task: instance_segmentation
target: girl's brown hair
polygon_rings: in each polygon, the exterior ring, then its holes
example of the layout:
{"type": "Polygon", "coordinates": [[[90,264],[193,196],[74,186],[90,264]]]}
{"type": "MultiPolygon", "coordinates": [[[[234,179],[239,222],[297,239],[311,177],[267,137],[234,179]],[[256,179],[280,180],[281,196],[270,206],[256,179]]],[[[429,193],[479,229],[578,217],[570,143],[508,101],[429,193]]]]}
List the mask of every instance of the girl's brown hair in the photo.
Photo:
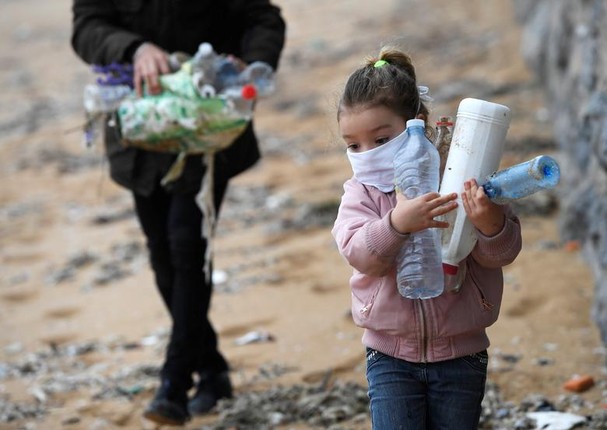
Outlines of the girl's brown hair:
{"type": "Polygon", "coordinates": [[[366,108],[378,106],[384,106],[406,119],[411,119],[422,113],[426,119],[430,113],[420,98],[417,83],[415,69],[409,56],[395,48],[387,46],[382,48],[377,58],[368,58],[366,64],[352,73],[348,79],[342,96],[339,103],[337,115],[338,120],[343,109],[358,108],[366,108]],[[382,59],[384,63],[375,64],[382,59]]]}

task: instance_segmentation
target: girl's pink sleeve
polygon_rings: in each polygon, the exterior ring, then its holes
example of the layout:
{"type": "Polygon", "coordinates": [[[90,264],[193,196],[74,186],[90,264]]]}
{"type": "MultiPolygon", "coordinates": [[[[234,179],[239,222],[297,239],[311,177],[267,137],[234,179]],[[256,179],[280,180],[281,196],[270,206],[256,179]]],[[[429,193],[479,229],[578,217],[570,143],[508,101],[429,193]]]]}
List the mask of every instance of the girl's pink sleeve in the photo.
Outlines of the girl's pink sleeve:
{"type": "Polygon", "coordinates": [[[394,265],[394,258],[407,239],[409,235],[402,235],[392,228],[389,220],[391,209],[384,214],[380,213],[378,206],[369,195],[362,184],[351,180],[344,183],[344,192],[332,232],[337,244],[339,252],[353,268],[364,274],[371,276],[385,276],[394,265]]]}
{"type": "Polygon", "coordinates": [[[505,205],[505,221],[504,226],[500,232],[494,236],[488,237],[477,231],[478,237],[477,243],[471,254],[476,261],[481,265],[488,268],[499,268],[507,265],[513,262],[518,255],[522,247],[522,239],[520,221],[518,217],[514,214],[510,207],[505,205]]]}

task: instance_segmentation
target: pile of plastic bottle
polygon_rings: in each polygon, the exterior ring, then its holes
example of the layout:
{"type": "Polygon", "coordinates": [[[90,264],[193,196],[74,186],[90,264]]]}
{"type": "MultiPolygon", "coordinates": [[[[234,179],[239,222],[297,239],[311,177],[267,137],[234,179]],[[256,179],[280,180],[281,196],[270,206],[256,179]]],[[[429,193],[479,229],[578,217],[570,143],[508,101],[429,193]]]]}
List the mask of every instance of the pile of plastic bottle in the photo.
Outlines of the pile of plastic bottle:
{"type": "Polygon", "coordinates": [[[138,97],[133,90],[133,71],[131,65],[94,66],[93,70],[102,75],[95,84],[87,85],[84,90],[84,108],[89,118],[103,114],[115,114],[123,141],[152,150],[175,152],[201,153],[210,148],[219,149],[228,145],[242,132],[252,117],[255,99],[271,94],[274,90],[274,74],[271,66],[263,62],[254,62],[244,67],[240,61],[232,57],[216,53],[210,43],[202,43],[194,56],[190,57],[183,54],[169,56],[169,61],[174,71],[160,77],[161,95],[151,95],[144,92],[144,97],[138,97]],[[167,147],[167,140],[175,140],[175,145],[167,147]]]}

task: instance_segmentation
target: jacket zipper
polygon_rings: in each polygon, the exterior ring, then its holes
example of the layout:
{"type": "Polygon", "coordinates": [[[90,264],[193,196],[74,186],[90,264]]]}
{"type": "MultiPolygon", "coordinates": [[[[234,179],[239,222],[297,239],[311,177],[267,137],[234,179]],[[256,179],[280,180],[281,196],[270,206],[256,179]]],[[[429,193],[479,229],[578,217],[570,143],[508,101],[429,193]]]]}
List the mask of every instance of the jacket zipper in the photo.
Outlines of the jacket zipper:
{"type": "Polygon", "coordinates": [[[426,324],[424,308],[422,300],[417,299],[419,300],[415,300],[420,313],[421,339],[421,362],[426,363],[427,361],[427,353],[428,341],[426,331],[426,324]]]}

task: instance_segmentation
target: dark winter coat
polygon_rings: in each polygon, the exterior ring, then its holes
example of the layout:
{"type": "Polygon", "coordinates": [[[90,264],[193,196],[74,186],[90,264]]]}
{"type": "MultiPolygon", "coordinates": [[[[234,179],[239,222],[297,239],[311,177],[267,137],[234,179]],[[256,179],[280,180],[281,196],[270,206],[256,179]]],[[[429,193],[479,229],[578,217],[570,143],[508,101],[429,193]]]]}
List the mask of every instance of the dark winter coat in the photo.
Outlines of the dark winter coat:
{"type": "MultiPolygon", "coordinates": [[[[131,62],[134,52],[144,42],[151,42],[170,52],[181,51],[194,55],[201,42],[209,42],[218,53],[232,54],[248,63],[255,61],[264,61],[276,68],[284,44],[285,26],[279,8],[264,0],[73,0],[73,29],[71,43],[78,56],[89,64],[109,64],[113,62],[131,62]]],[[[173,163],[176,155],[159,153],[124,147],[116,137],[116,133],[106,133],[106,149],[110,164],[111,177],[119,184],[143,195],[149,194],[173,163]]],[[[256,137],[251,124],[242,135],[229,147],[216,155],[216,179],[223,182],[252,166],[260,156],[256,137]]],[[[193,192],[199,188],[204,170],[200,155],[191,155],[188,159],[182,176],[169,185],[174,192],[193,192]]]]}

